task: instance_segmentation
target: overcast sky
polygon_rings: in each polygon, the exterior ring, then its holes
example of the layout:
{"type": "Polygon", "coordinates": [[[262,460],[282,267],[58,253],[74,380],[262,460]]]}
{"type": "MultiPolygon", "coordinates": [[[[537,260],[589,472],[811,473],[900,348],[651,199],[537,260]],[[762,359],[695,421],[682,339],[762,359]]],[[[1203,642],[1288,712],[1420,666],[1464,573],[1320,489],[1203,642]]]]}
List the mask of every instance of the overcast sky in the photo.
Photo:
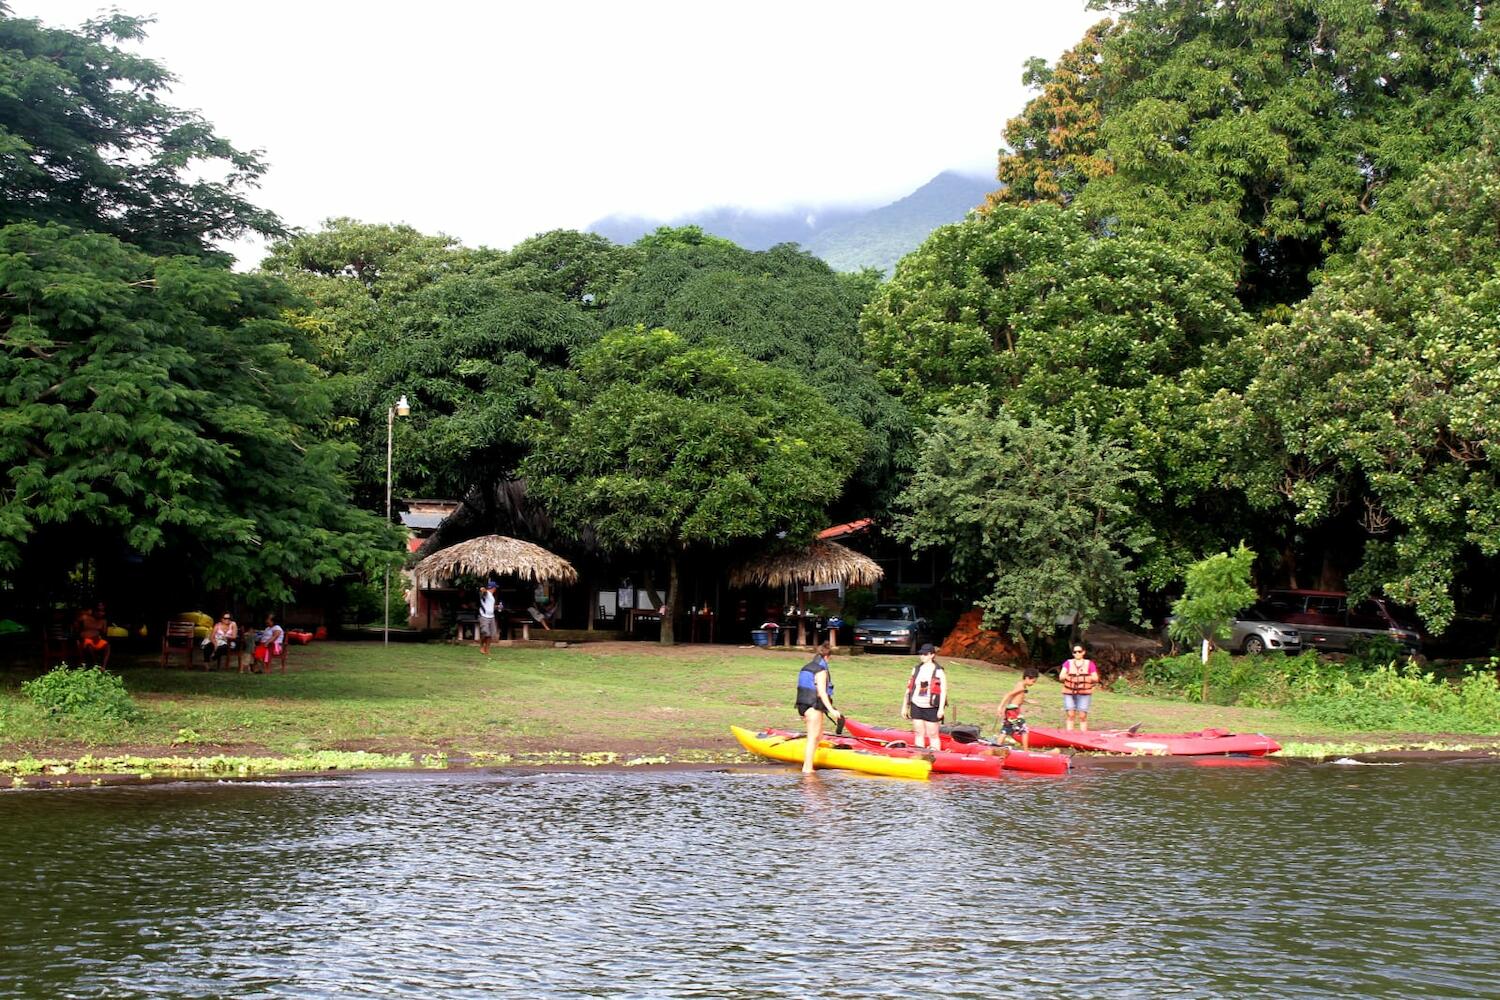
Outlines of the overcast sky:
{"type": "Polygon", "coordinates": [[[491,3],[296,0],[11,0],[14,14],[72,27],[110,6],[158,19],[142,49],[179,77],[170,101],[197,109],[237,146],[263,150],[271,167],[255,199],[298,227],[341,215],[452,234],[469,244],[505,247],[540,230],[581,227],[611,212],[666,217],[717,204],[764,208],[837,202],[879,204],[909,192],[945,168],[992,175],[1003,124],[1028,98],[1019,81],[1023,61],[1034,54],[1053,60],[1102,15],[1086,10],[1084,0],[1018,0],[902,2],[613,2],[491,3]]]}

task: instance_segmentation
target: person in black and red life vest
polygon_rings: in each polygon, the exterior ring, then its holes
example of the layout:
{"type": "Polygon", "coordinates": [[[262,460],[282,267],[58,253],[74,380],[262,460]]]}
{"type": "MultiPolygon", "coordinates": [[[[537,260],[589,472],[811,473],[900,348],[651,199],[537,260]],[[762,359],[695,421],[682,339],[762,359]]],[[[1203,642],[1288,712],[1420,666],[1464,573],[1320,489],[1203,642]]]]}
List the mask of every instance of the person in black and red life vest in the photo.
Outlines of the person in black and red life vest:
{"type": "Polygon", "coordinates": [[[948,693],[946,687],[946,674],[935,658],[935,647],[929,642],[919,648],[920,661],[912,670],[902,708],[902,718],[913,721],[914,745],[918,748],[940,749],[940,723],[945,715],[948,693]]]}
{"type": "Polygon", "coordinates": [[[813,774],[815,753],[822,736],[825,715],[837,723],[842,720],[841,714],[833,705],[833,683],[827,657],[830,651],[829,643],[821,643],[816,647],[813,659],[803,666],[798,674],[796,709],[806,726],[806,746],[803,769],[804,774],[813,774]]]}
{"type": "Polygon", "coordinates": [[[1085,648],[1081,643],[1074,645],[1071,658],[1063,662],[1058,675],[1063,687],[1064,710],[1066,717],[1065,729],[1071,730],[1075,729],[1075,720],[1080,731],[1088,731],[1087,720],[1093,691],[1100,681],[1100,674],[1096,663],[1087,657],[1085,648]]]}

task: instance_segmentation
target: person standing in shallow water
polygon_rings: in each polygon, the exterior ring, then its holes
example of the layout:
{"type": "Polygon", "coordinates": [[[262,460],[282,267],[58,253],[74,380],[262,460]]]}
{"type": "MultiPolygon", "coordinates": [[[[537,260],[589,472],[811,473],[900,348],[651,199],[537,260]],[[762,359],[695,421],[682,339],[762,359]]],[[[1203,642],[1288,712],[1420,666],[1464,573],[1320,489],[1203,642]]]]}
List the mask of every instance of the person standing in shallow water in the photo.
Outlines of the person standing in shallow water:
{"type": "Polygon", "coordinates": [[[1071,658],[1063,662],[1058,675],[1063,687],[1064,709],[1066,718],[1065,729],[1071,730],[1075,729],[1075,720],[1080,731],[1088,731],[1087,720],[1092,694],[1100,679],[1097,664],[1086,656],[1086,648],[1081,643],[1074,645],[1071,658]]]}
{"type": "Polygon", "coordinates": [[[945,715],[947,696],[945,670],[935,661],[935,647],[929,642],[919,648],[920,661],[913,669],[908,684],[902,710],[902,718],[912,721],[914,733],[914,744],[919,749],[940,750],[940,724],[945,715]]]}
{"type": "Polygon", "coordinates": [[[814,658],[803,666],[798,674],[796,710],[803,720],[806,728],[806,744],[803,768],[804,775],[813,773],[816,750],[822,736],[825,715],[837,723],[842,720],[842,715],[833,705],[833,683],[827,657],[832,649],[826,642],[816,646],[814,658]]]}

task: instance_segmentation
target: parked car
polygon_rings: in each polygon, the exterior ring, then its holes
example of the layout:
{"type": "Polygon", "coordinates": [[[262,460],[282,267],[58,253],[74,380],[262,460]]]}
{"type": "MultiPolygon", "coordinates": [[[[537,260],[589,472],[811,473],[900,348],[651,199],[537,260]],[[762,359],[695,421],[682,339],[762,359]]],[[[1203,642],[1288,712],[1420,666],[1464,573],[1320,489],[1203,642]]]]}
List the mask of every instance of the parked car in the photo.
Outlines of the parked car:
{"type": "MultiPolygon", "coordinates": [[[[1266,608],[1257,605],[1244,610],[1231,622],[1229,638],[1223,648],[1252,655],[1258,655],[1269,650],[1294,655],[1302,652],[1302,639],[1297,628],[1276,621],[1266,608]]],[[[1169,618],[1163,630],[1163,641],[1169,651],[1179,651],[1182,644],[1171,637],[1167,631],[1174,619],[1169,618]]]]}
{"type": "Polygon", "coordinates": [[[1345,592],[1292,589],[1269,590],[1262,603],[1273,620],[1295,626],[1301,634],[1304,644],[1313,648],[1348,652],[1360,639],[1380,637],[1388,638],[1414,652],[1421,651],[1422,635],[1411,612],[1383,598],[1377,597],[1351,603],[1345,592]]]}
{"type": "Polygon", "coordinates": [[[915,654],[921,643],[933,641],[931,623],[917,614],[915,606],[908,604],[876,604],[853,629],[853,645],[869,649],[896,649],[915,654]]]}

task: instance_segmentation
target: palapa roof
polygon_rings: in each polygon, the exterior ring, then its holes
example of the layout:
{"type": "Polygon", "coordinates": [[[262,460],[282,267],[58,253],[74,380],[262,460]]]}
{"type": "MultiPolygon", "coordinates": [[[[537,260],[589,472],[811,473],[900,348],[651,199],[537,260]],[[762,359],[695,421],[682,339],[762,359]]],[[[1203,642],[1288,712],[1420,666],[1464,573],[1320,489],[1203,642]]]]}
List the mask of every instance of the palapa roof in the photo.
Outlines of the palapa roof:
{"type": "Polygon", "coordinates": [[[758,585],[775,587],[787,584],[846,583],[858,586],[872,586],[884,576],[883,569],[872,559],[835,542],[819,540],[799,549],[770,552],[736,569],[730,576],[730,584],[737,587],[758,585]]]}
{"type": "Polygon", "coordinates": [[[577,572],[568,561],[537,545],[514,538],[500,535],[485,535],[447,547],[429,555],[417,562],[412,571],[419,587],[427,587],[460,575],[486,576],[491,574],[513,576],[544,582],[573,583],[577,578],[577,572]]]}

